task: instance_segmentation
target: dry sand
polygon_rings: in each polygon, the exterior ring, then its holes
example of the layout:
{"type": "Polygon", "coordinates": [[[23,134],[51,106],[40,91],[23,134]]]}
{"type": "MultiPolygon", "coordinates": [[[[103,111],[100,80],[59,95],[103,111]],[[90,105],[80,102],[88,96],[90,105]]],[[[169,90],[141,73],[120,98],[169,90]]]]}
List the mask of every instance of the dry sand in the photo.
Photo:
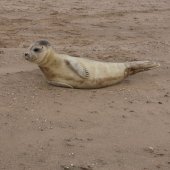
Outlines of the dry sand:
{"type": "Polygon", "coordinates": [[[0,7],[0,170],[155,170],[159,169],[164,170],[170,170],[170,58],[170,0],[164,0],[99,0],[19,0],[0,0],[0,7]],[[47,39],[51,42],[58,52],[83,57],[92,58],[97,60],[110,61],[151,60],[160,62],[161,67],[152,71],[140,73],[128,78],[120,84],[106,88],[95,90],[80,90],[59,88],[48,85],[38,67],[25,61],[21,56],[30,43],[39,39],[47,39]]]}

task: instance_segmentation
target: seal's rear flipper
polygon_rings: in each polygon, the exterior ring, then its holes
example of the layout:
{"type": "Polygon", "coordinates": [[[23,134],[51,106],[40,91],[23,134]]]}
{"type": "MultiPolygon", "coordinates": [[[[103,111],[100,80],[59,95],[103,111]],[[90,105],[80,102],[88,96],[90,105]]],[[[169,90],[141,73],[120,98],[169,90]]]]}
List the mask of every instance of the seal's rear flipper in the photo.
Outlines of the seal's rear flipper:
{"type": "Polygon", "coordinates": [[[126,76],[135,74],[139,72],[150,70],[152,69],[160,66],[160,64],[156,62],[148,61],[132,61],[134,62],[129,62],[125,63],[126,68],[127,66],[125,73],[126,71],[126,76]]]}

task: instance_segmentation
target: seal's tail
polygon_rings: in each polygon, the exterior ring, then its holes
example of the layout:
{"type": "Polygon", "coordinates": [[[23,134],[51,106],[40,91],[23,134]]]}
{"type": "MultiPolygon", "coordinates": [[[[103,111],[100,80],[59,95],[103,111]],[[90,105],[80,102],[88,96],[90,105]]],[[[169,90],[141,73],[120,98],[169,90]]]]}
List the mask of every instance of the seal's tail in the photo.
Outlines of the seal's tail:
{"type": "Polygon", "coordinates": [[[136,73],[149,70],[160,66],[160,64],[156,62],[148,61],[131,61],[133,62],[129,62],[125,63],[127,68],[126,72],[128,77],[128,75],[131,75],[136,74],[136,73]]]}

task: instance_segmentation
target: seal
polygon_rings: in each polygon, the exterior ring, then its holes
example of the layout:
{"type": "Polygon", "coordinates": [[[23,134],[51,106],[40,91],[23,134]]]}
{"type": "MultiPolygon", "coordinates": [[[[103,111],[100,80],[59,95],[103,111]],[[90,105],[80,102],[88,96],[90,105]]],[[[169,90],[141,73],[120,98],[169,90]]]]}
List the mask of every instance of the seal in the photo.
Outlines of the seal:
{"type": "Polygon", "coordinates": [[[120,82],[130,75],[140,72],[149,70],[160,66],[160,64],[156,62],[148,61],[136,61],[121,63],[104,62],[92,60],[84,58],[75,57],[63,54],[58,54],[47,40],[40,40],[35,42],[29,47],[28,52],[26,52],[24,56],[26,60],[37,64],[45,76],[49,84],[57,86],[73,88],[78,88],[89,89],[100,88],[113,85],[120,82]]]}

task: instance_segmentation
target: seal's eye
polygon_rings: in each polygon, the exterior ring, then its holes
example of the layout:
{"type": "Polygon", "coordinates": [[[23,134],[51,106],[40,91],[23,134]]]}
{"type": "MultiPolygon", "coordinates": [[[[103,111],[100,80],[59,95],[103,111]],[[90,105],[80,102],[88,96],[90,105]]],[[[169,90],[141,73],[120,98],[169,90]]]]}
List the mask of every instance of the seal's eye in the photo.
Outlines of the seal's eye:
{"type": "Polygon", "coordinates": [[[39,52],[41,50],[38,48],[34,48],[33,51],[35,52],[39,52]]]}

